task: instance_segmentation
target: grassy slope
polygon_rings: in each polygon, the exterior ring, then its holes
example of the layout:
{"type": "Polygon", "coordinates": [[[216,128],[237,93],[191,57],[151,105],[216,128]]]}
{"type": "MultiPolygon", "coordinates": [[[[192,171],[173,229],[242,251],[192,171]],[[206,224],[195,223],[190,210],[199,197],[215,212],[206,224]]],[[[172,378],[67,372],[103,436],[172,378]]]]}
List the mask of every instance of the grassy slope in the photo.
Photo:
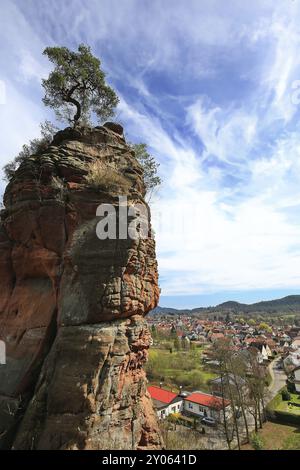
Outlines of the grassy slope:
{"type": "Polygon", "coordinates": [[[179,386],[182,385],[185,390],[208,390],[208,381],[217,376],[212,371],[208,370],[202,365],[201,360],[203,349],[197,347],[195,350],[187,351],[182,350],[170,352],[169,350],[151,347],[149,357],[146,369],[150,384],[158,384],[162,379],[164,386],[177,391],[179,386]]]}

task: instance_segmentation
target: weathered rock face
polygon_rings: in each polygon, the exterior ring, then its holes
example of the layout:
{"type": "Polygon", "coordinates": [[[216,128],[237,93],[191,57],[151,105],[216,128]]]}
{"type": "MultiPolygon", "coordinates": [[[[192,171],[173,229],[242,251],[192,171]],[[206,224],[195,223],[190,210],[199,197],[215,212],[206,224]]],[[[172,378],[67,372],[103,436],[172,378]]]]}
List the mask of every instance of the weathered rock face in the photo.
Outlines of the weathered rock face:
{"type": "Polygon", "coordinates": [[[67,129],[58,133],[47,150],[26,160],[19,168],[6,190],[0,228],[0,339],[5,341],[7,350],[7,365],[0,365],[0,447],[20,449],[128,449],[161,448],[161,440],[154,411],[146,389],[146,380],[143,365],[147,358],[150,339],[144,315],[157,305],[159,294],[154,242],[152,238],[134,240],[130,239],[100,240],[96,234],[97,223],[96,210],[99,204],[108,203],[117,208],[120,190],[107,184],[93,190],[87,183],[86,176],[90,165],[99,160],[108,173],[113,166],[127,183],[121,194],[128,196],[129,204],[141,203],[145,206],[142,170],[123,137],[121,126],[109,122],[107,126],[90,129],[67,129]]]}

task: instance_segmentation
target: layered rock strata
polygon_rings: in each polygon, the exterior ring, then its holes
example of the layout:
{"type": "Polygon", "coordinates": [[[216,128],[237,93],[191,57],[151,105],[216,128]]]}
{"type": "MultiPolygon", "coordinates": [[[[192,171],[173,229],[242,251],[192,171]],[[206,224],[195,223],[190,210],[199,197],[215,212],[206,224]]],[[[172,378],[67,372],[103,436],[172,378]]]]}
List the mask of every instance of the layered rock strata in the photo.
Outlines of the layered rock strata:
{"type": "Polygon", "coordinates": [[[98,128],[65,129],[56,134],[52,143],[47,149],[26,159],[21,165],[6,189],[0,227],[0,339],[6,343],[7,363],[0,366],[0,448],[27,449],[139,449],[160,448],[162,444],[155,413],[146,390],[146,379],[143,367],[147,359],[150,337],[144,316],[157,305],[159,294],[155,244],[151,237],[144,239],[99,239],[95,231],[100,218],[95,215],[99,204],[111,204],[115,209],[119,221],[119,195],[127,196],[129,205],[139,203],[146,207],[142,168],[124,139],[121,126],[108,123],[98,128]],[[95,170],[97,178],[90,177],[95,170]]]}

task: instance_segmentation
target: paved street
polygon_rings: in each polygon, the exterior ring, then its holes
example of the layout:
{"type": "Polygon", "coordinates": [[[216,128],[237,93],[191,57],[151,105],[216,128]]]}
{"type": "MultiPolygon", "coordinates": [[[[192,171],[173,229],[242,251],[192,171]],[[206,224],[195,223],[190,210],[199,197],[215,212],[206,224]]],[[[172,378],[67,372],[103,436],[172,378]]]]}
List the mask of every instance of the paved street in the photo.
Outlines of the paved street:
{"type": "Polygon", "coordinates": [[[286,385],[286,379],[287,377],[285,373],[282,369],[278,369],[277,367],[279,362],[280,362],[280,358],[276,358],[269,366],[269,370],[272,378],[272,381],[268,389],[269,393],[269,399],[271,400],[279,391],[282,388],[286,385]]]}

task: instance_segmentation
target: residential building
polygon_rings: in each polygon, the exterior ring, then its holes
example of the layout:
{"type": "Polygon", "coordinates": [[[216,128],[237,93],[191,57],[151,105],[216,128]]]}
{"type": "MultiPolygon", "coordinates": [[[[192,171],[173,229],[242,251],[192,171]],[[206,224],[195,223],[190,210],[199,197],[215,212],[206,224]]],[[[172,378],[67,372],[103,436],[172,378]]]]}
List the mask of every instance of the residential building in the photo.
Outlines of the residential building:
{"type": "Polygon", "coordinates": [[[168,415],[181,412],[183,408],[183,398],[177,394],[161,388],[157,386],[149,386],[148,391],[152,399],[153,404],[159,418],[160,419],[165,419],[168,415]]]}
{"type": "Polygon", "coordinates": [[[183,409],[184,413],[200,418],[207,417],[212,418],[219,422],[222,420],[222,411],[224,406],[226,414],[228,414],[230,402],[219,397],[201,392],[192,392],[188,397],[184,398],[183,409]]]}
{"type": "Polygon", "coordinates": [[[246,381],[241,377],[237,376],[235,377],[231,374],[229,374],[228,377],[224,378],[218,377],[210,381],[210,385],[212,393],[216,396],[223,397],[221,396],[229,397],[230,395],[230,390],[231,388],[235,388],[237,383],[241,393],[244,394],[246,393],[246,381]]]}

